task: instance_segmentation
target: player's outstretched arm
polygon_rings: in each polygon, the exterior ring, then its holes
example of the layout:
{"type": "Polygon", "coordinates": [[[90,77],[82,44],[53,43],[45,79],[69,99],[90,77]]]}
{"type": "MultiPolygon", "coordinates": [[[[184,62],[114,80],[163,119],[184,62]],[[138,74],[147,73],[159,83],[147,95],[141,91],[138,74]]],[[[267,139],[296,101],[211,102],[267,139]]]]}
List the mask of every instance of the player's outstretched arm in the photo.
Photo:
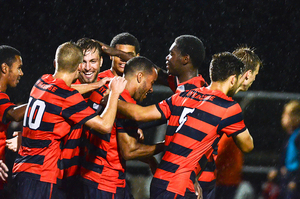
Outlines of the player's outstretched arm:
{"type": "Polygon", "coordinates": [[[24,104],[13,108],[8,111],[7,110],[6,118],[11,121],[15,121],[19,122],[19,121],[23,120],[27,105],[28,104],[24,104]]]}
{"type": "Polygon", "coordinates": [[[253,139],[248,130],[247,128],[244,132],[237,134],[239,135],[233,136],[233,138],[236,144],[239,148],[242,151],[247,153],[253,150],[254,146],[253,139]]]}
{"type": "Polygon", "coordinates": [[[152,156],[163,151],[164,147],[164,143],[163,142],[155,144],[156,145],[146,145],[138,142],[136,138],[129,135],[125,132],[123,132],[117,134],[118,138],[118,143],[122,157],[126,160],[139,159],[141,159],[152,156]]]}
{"type": "Polygon", "coordinates": [[[114,79],[110,82],[110,92],[108,102],[101,116],[96,116],[88,121],[84,124],[95,130],[103,134],[110,133],[114,123],[116,115],[117,109],[117,105],[119,96],[123,91],[126,85],[127,81],[122,77],[117,76],[119,77],[112,78],[114,79]]]}
{"type": "Polygon", "coordinates": [[[134,57],[134,55],[125,52],[112,47],[106,44],[99,41],[97,41],[102,47],[103,52],[110,56],[116,56],[120,58],[125,61],[127,61],[134,57]]]}
{"type": "Polygon", "coordinates": [[[86,84],[88,83],[84,84],[71,84],[71,88],[76,89],[80,94],[84,94],[99,88],[108,82],[112,80],[110,79],[112,78],[106,77],[97,82],[86,84]]]}
{"type": "Polygon", "coordinates": [[[136,121],[139,121],[146,122],[161,119],[162,117],[161,113],[158,110],[156,106],[157,105],[152,105],[145,107],[139,105],[126,102],[119,100],[118,106],[118,110],[119,112],[127,117],[136,121]]]}

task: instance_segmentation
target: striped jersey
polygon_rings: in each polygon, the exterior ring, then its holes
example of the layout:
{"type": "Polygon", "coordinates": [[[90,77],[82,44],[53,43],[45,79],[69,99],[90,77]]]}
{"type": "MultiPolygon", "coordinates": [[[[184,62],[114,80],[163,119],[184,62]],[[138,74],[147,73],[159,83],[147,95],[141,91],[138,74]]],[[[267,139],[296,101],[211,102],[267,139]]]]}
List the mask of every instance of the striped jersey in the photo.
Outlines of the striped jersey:
{"type": "Polygon", "coordinates": [[[175,76],[170,75],[168,76],[168,80],[169,86],[174,93],[178,93],[190,90],[197,88],[199,88],[203,86],[207,86],[207,84],[202,76],[202,75],[199,74],[198,76],[181,83],[179,83],[178,78],[175,76]]]}
{"type": "Polygon", "coordinates": [[[31,91],[23,122],[22,143],[17,157],[14,164],[13,171],[13,176],[19,176],[32,178],[44,182],[57,184],[61,174],[60,169],[62,169],[61,163],[59,160],[61,156],[62,144],[65,136],[72,132],[77,124],[81,125],[90,119],[96,116],[96,114],[86,103],[78,91],[67,86],[62,79],[54,79],[51,74],[44,75],[36,82],[31,91]]]}
{"type": "Polygon", "coordinates": [[[238,103],[220,91],[216,90],[211,90],[204,87],[176,94],[156,105],[162,116],[169,120],[165,140],[165,153],[154,175],[151,186],[155,186],[180,195],[184,196],[186,192],[194,192],[194,181],[196,176],[206,165],[218,142],[221,135],[225,134],[228,136],[236,135],[246,130],[242,115],[242,111],[238,103]]]}
{"type": "MultiPolygon", "coordinates": [[[[96,134],[91,129],[89,139],[87,155],[81,169],[81,174],[86,184],[107,192],[116,193],[117,188],[123,188],[126,186],[125,175],[125,167],[126,169],[125,160],[121,156],[119,152],[117,140],[117,132],[123,132],[122,124],[124,124],[124,120],[122,116],[118,114],[117,117],[117,122],[115,122],[112,130],[110,134],[102,135],[96,134]]],[[[124,90],[122,94],[120,95],[120,99],[131,103],[136,103],[131,97],[128,91],[124,90]]],[[[102,89],[101,88],[97,91],[97,95],[92,94],[90,100],[94,103],[100,103],[101,99],[101,93],[102,89]]],[[[126,122],[127,126],[131,123],[126,122]]]]}
{"type": "MultiPolygon", "coordinates": [[[[6,138],[6,134],[8,127],[10,123],[11,122],[6,119],[6,115],[7,113],[10,109],[15,107],[15,103],[14,105],[10,100],[9,96],[5,93],[0,91],[0,160],[6,161],[5,160],[5,156],[6,138]]],[[[4,181],[0,180],[0,190],[3,189],[3,182],[4,181]]]]}

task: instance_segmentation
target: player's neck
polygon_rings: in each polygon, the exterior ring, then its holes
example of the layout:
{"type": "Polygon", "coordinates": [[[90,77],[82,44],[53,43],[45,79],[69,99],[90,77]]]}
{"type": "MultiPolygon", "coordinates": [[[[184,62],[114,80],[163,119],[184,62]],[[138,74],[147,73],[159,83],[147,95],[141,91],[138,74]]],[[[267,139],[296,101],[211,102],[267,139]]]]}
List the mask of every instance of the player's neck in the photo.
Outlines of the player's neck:
{"type": "Polygon", "coordinates": [[[188,70],[190,71],[186,71],[177,76],[179,83],[182,83],[191,79],[198,76],[198,70],[188,70]]]}
{"type": "Polygon", "coordinates": [[[59,72],[55,72],[55,74],[53,76],[54,79],[62,79],[66,84],[66,85],[70,87],[72,83],[74,80],[74,75],[73,73],[59,72]]]}
{"type": "Polygon", "coordinates": [[[227,95],[230,89],[230,87],[227,81],[223,81],[225,82],[212,82],[209,86],[208,88],[211,90],[218,90],[222,92],[226,95],[227,95]]]}
{"type": "Polygon", "coordinates": [[[2,77],[0,80],[0,91],[5,92],[6,92],[7,88],[7,84],[6,79],[2,77]]]}

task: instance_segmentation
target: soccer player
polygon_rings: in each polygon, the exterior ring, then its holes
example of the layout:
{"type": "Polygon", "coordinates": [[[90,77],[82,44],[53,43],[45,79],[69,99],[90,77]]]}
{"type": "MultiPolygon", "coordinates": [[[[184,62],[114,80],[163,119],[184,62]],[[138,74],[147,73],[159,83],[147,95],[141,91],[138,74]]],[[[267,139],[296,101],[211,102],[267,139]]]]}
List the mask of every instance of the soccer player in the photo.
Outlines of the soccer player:
{"type": "MultiPolygon", "coordinates": [[[[0,63],[1,67],[0,74],[0,160],[2,160],[4,165],[5,154],[6,138],[6,132],[11,120],[12,121],[22,121],[25,111],[27,105],[21,105],[17,107],[16,105],[11,102],[9,96],[5,93],[8,87],[16,87],[19,82],[20,78],[23,76],[22,67],[23,64],[21,54],[18,50],[10,46],[4,45],[0,45],[0,63]]],[[[3,189],[3,183],[4,181],[0,179],[0,190],[3,189]]]]}
{"type": "MultiPolygon", "coordinates": [[[[231,137],[223,136],[222,137],[219,143],[218,152],[214,152],[216,155],[211,156],[205,169],[201,175],[199,179],[199,183],[202,189],[203,199],[226,198],[233,198],[233,197],[241,179],[241,175],[243,159],[243,154],[238,148],[231,137]],[[216,181],[217,183],[217,190],[216,187],[216,181]]],[[[246,47],[238,47],[232,53],[239,58],[244,64],[243,72],[246,76],[244,81],[241,86],[237,90],[237,92],[242,91],[247,91],[254,81],[260,69],[263,65],[259,57],[255,53],[253,49],[246,47]]]]}
{"type": "MultiPolygon", "coordinates": [[[[155,145],[145,145],[138,142],[137,126],[136,122],[127,119],[118,114],[115,126],[114,127],[110,134],[102,135],[96,134],[91,130],[88,147],[88,152],[85,163],[83,165],[81,174],[84,179],[85,187],[85,198],[112,198],[116,199],[131,198],[131,194],[127,191],[125,178],[126,160],[137,159],[141,160],[149,164],[152,170],[156,169],[157,164],[155,159],[152,155],[156,154],[162,151],[164,146],[163,142],[155,145]]],[[[141,101],[146,98],[147,94],[153,92],[153,85],[157,77],[157,72],[153,63],[145,57],[136,57],[129,60],[126,64],[124,71],[124,76],[127,81],[128,82],[124,91],[120,96],[120,100],[135,104],[137,101],[141,101]]],[[[98,104],[99,106],[102,97],[100,88],[100,92],[94,91],[89,100],[93,102],[93,106],[96,110],[98,104]]]]}
{"type": "Polygon", "coordinates": [[[92,39],[86,38],[81,38],[75,43],[82,48],[84,56],[83,60],[83,64],[82,64],[80,69],[79,76],[75,83],[71,85],[71,87],[77,90],[82,94],[86,94],[83,96],[87,99],[92,91],[99,88],[100,87],[112,78],[105,78],[101,79],[101,80],[97,78],[101,68],[103,62],[102,53],[102,48],[101,44],[97,41],[92,39]]]}
{"type": "Polygon", "coordinates": [[[31,91],[23,123],[22,143],[13,168],[13,174],[15,178],[17,187],[17,198],[65,198],[64,194],[58,187],[60,174],[59,169],[59,159],[61,155],[61,147],[62,141],[67,134],[71,132],[80,125],[84,124],[103,134],[110,132],[112,128],[116,114],[116,108],[119,95],[124,89],[126,84],[126,80],[120,77],[113,79],[110,84],[110,95],[108,105],[100,117],[95,112],[95,111],[88,107],[80,93],[70,87],[72,82],[78,78],[79,66],[83,61],[83,54],[81,48],[70,42],[66,42],[59,46],[56,51],[55,58],[55,72],[53,75],[49,74],[44,75],[36,82],[31,91]]]}
{"type": "Polygon", "coordinates": [[[203,44],[201,40],[195,36],[191,35],[182,35],[177,37],[169,49],[169,53],[166,57],[166,65],[167,71],[158,68],[158,83],[163,84],[161,85],[169,86],[174,93],[182,92],[188,90],[201,87],[207,85],[203,77],[199,74],[199,70],[205,57],[205,49],[203,44]]]}
{"type": "Polygon", "coordinates": [[[233,137],[238,147],[245,152],[250,152],[253,148],[253,141],[251,136],[243,121],[240,106],[231,98],[245,79],[246,74],[242,75],[243,63],[235,56],[228,52],[214,55],[210,65],[210,78],[212,82],[208,88],[203,87],[176,94],[158,104],[145,107],[119,101],[118,107],[118,111],[127,116],[138,121],[149,121],[164,118],[169,120],[165,140],[165,153],[154,175],[151,185],[151,198],[196,198],[195,192],[193,184],[198,176],[202,171],[215,148],[222,134],[233,137]]]}

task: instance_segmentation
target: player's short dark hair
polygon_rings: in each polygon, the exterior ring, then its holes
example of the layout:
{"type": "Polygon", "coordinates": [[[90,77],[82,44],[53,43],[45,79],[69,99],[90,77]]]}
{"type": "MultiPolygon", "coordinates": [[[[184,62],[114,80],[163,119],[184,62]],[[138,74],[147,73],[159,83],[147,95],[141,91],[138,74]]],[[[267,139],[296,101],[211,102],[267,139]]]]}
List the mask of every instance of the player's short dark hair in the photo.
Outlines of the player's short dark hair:
{"type": "Polygon", "coordinates": [[[129,33],[127,32],[123,32],[125,33],[121,33],[115,36],[112,40],[110,44],[110,46],[115,48],[117,44],[126,45],[131,45],[135,47],[135,50],[136,54],[140,53],[140,46],[139,42],[136,37],[129,33]]]}
{"type": "Polygon", "coordinates": [[[85,52],[89,50],[94,50],[92,49],[96,50],[94,52],[98,49],[99,57],[101,57],[102,51],[102,46],[96,41],[92,39],[88,38],[83,38],[79,39],[76,43],[78,46],[82,48],[83,52],[85,52]]]}
{"type": "Polygon", "coordinates": [[[16,55],[21,56],[21,53],[16,49],[10,46],[6,45],[1,45],[0,48],[0,64],[1,66],[4,62],[5,63],[9,66],[10,66],[16,61],[16,57],[15,57],[16,55]]]}
{"type": "Polygon", "coordinates": [[[153,73],[153,68],[156,68],[156,65],[151,61],[145,57],[141,56],[140,56],[132,58],[128,61],[127,62],[125,66],[124,71],[125,76],[128,75],[133,74],[138,71],[144,72],[145,74],[149,75],[153,73]]]}
{"type": "Polygon", "coordinates": [[[55,56],[55,60],[57,64],[56,66],[58,71],[64,71],[72,73],[73,72],[77,70],[78,70],[78,65],[83,62],[83,53],[81,48],[73,42],[66,42],[62,44],[57,48],[55,56]]]}
{"type": "Polygon", "coordinates": [[[183,56],[188,55],[189,55],[194,68],[200,68],[201,65],[205,58],[205,48],[202,41],[198,38],[196,36],[190,35],[181,35],[175,39],[175,44],[176,42],[177,47],[183,56]]]}
{"type": "Polygon", "coordinates": [[[211,61],[209,71],[210,69],[210,75],[211,81],[224,81],[229,77],[232,75],[236,75],[238,77],[242,72],[244,65],[241,60],[231,53],[229,52],[221,52],[223,53],[214,54],[211,61]]]}
{"type": "Polygon", "coordinates": [[[260,68],[264,67],[263,66],[262,62],[258,56],[254,53],[254,49],[248,48],[250,47],[243,46],[236,48],[233,52],[233,54],[239,58],[244,63],[244,67],[243,72],[250,70],[254,71],[259,64],[260,68]]]}

